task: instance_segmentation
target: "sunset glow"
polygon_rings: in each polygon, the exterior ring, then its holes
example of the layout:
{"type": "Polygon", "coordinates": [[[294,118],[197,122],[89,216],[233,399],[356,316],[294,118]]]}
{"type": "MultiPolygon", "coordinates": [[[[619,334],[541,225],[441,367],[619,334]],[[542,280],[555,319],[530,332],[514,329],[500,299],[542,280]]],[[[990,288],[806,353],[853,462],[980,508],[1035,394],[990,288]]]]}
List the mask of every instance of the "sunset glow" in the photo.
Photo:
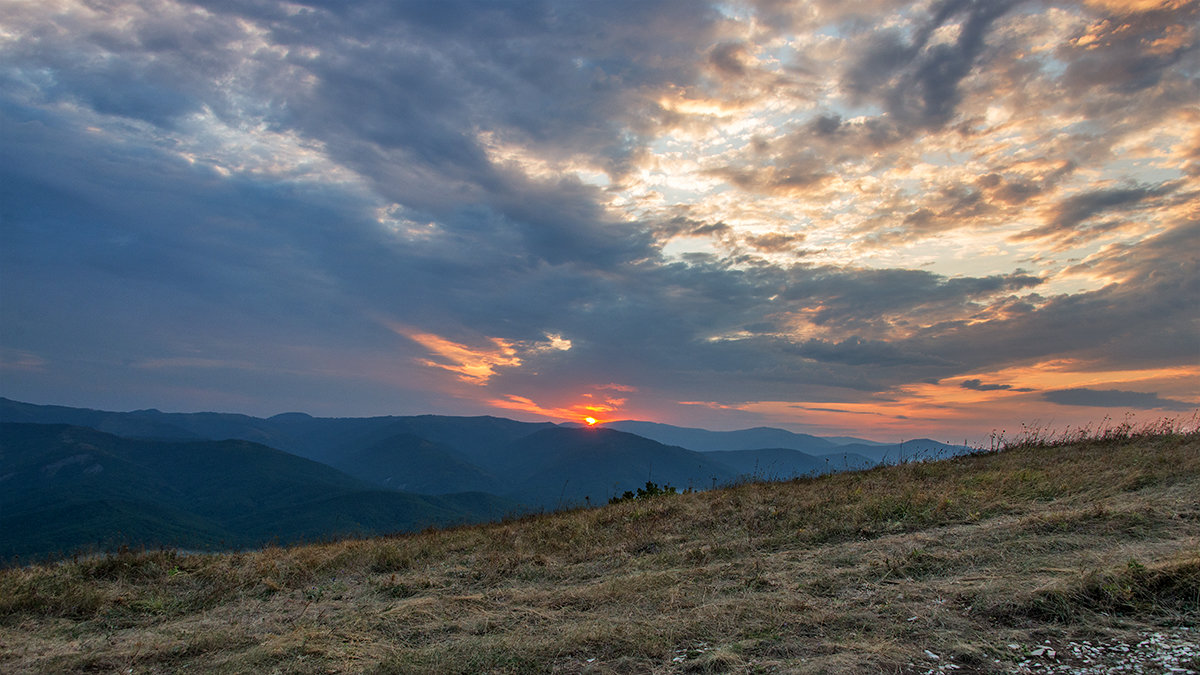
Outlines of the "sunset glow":
{"type": "Polygon", "coordinates": [[[1110,418],[1190,415],[1200,400],[1200,0],[978,1],[515,3],[244,3],[64,1],[9,3],[0,19],[0,154],[6,190],[0,246],[0,395],[35,402],[112,409],[229,410],[264,415],[293,410],[332,416],[437,413],[595,424],[631,418],[723,429],[768,425],[806,432],[894,440],[916,436],[977,439],[1030,422],[1063,425],[1110,418]]]}

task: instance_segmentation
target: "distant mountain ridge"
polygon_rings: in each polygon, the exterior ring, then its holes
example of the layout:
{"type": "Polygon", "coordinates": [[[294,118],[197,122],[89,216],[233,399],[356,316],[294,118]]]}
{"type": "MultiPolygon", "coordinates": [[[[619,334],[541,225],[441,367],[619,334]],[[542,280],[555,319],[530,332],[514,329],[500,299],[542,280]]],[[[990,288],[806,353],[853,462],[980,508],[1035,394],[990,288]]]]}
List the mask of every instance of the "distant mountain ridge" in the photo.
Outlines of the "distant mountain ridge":
{"type": "MultiPolygon", "coordinates": [[[[223,440],[230,437],[257,442],[318,461],[330,461],[348,447],[360,448],[367,442],[376,442],[400,433],[408,433],[465,451],[473,463],[488,464],[488,454],[538,430],[578,424],[531,423],[490,416],[470,417],[431,415],[348,418],[321,418],[298,412],[282,413],[265,419],[236,413],[167,413],[152,409],[118,412],[26,403],[0,397],[0,422],[64,423],[90,427],[125,437],[223,440]]],[[[663,443],[701,452],[773,448],[787,448],[817,455],[835,451],[846,451],[845,446],[894,447],[899,445],[851,437],[821,437],[769,427],[758,427],[734,431],[713,431],[645,421],[623,420],[604,423],[602,427],[628,432],[663,443]]]]}
{"type": "Polygon", "coordinates": [[[375,486],[316,462],[248,441],[171,441],[130,439],[79,426],[0,422],[0,560],[118,544],[206,549],[256,547],[272,542],[293,542],[339,536],[378,534],[492,519],[520,510],[518,503],[480,493],[434,497],[404,493],[375,486]]]}
{"type": "Polygon", "coordinates": [[[875,461],[861,455],[852,453],[832,453],[816,456],[788,448],[767,448],[765,449],[712,451],[704,454],[711,458],[735,469],[741,477],[759,480],[785,480],[798,477],[869,468],[875,465],[875,461]]]}
{"type": "Polygon", "coordinates": [[[453,446],[472,445],[487,451],[501,447],[521,436],[556,425],[549,423],[528,423],[488,416],[466,417],[428,415],[355,418],[322,418],[294,412],[261,418],[234,413],[166,413],[153,409],[118,412],[24,403],[0,397],[0,422],[18,422],[79,425],[131,438],[215,440],[236,439],[251,441],[321,462],[334,460],[349,449],[355,449],[400,433],[408,433],[453,446]]]}
{"type": "MultiPolygon", "coordinates": [[[[259,443],[366,477],[367,466],[355,467],[355,456],[365,463],[364,449],[404,433],[439,445],[483,475],[494,474],[515,441],[539,431],[563,427],[578,428],[575,424],[530,423],[490,416],[469,417],[429,415],[356,418],[322,418],[295,412],[260,418],[234,413],[165,413],[154,409],[114,412],[24,403],[0,397],[0,422],[69,423],[132,438],[211,440],[239,439],[259,443]]],[[[845,468],[862,464],[853,455],[884,463],[951,456],[970,449],[921,438],[893,445],[849,437],[825,438],[764,426],[734,431],[712,431],[644,421],[624,420],[603,424],[603,428],[631,433],[660,443],[699,452],[780,449],[790,449],[821,458],[820,463],[845,468]]],[[[399,482],[423,486],[420,491],[432,494],[454,491],[452,486],[433,486],[433,477],[416,475],[399,482]]],[[[419,464],[407,467],[410,472],[419,469],[434,471],[433,466],[419,464]]],[[[368,478],[379,483],[376,469],[384,468],[376,465],[368,478]]]]}
{"type": "Polygon", "coordinates": [[[645,421],[623,420],[603,424],[607,428],[633,433],[666,444],[679,446],[702,452],[733,450],[745,450],[769,448],[787,448],[813,454],[820,454],[834,450],[838,445],[820,437],[767,427],[759,427],[735,431],[712,431],[696,428],[689,428],[645,421]]]}
{"type": "Polygon", "coordinates": [[[888,445],[866,441],[840,445],[824,438],[766,427],[719,432],[641,421],[620,421],[594,427],[523,422],[490,416],[464,417],[430,415],[357,418],[319,418],[298,412],[264,418],[224,413],[166,413],[153,409],[117,412],[28,404],[0,397],[0,491],[0,556],[26,556],[80,546],[138,542],[195,548],[258,546],[261,542],[409,530],[436,524],[485,520],[523,511],[601,503],[650,481],[679,488],[707,489],[739,480],[780,480],[905,461],[953,456],[967,449],[924,439],[888,445]],[[36,431],[47,424],[58,431],[36,431]]]}
{"type": "Polygon", "coordinates": [[[714,431],[641,421],[624,420],[605,423],[605,427],[629,432],[670,445],[675,445],[702,452],[714,452],[788,449],[830,460],[832,467],[852,466],[862,468],[860,460],[865,458],[873,462],[893,463],[918,460],[943,458],[961,454],[970,450],[968,446],[947,444],[925,438],[890,444],[851,437],[821,437],[768,427],[759,427],[734,431],[714,431]]]}

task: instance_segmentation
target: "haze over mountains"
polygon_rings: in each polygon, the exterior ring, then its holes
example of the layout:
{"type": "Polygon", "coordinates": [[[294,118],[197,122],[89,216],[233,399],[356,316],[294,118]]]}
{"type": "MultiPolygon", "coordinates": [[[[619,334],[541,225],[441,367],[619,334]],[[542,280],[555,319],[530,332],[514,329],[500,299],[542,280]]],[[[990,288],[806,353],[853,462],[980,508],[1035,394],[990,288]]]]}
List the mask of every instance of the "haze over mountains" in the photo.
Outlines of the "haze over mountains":
{"type": "Polygon", "coordinates": [[[966,449],[923,439],[890,446],[857,439],[828,439],[769,428],[719,432],[624,420],[593,428],[486,417],[421,416],[356,418],[317,418],[296,412],[264,418],[224,413],[113,412],[31,404],[0,398],[0,558],[23,560],[77,550],[121,545],[168,546],[203,550],[254,547],[269,543],[376,534],[495,519],[524,512],[599,503],[650,482],[703,490],[745,478],[776,479],[869,467],[879,462],[957,454],[966,449]]]}

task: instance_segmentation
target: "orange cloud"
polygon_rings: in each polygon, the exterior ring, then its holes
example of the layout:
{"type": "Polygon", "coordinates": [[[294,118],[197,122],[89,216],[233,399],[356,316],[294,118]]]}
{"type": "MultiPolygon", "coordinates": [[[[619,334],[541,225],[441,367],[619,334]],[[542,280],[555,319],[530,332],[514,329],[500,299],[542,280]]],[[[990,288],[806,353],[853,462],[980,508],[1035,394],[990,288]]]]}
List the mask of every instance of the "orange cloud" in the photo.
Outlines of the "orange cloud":
{"type": "MultiPolygon", "coordinates": [[[[900,386],[868,401],[756,401],[728,403],[705,401],[679,401],[681,405],[701,406],[717,410],[735,410],[754,414],[774,424],[791,425],[801,424],[815,432],[864,436],[892,442],[921,435],[957,442],[965,438],[977,443],[987,442],[985,434],[992,430],[1012,435],[1020,432],[1022,426],[1063,428],[1093,425],[1102,414],[1093,409],[1059,405],[1044,399],[1045,392],[1068,389],[1127,390],[1150,392],[1172,400],[1194,401],[1200,377],[1200,366],[1122,370],[1088,370],[1088,364],[1074,359],[1060,359],[1033,364],[948,378],[936,383],[921,382],[900,386]]],[[[1144,411],[1138,414],[1154,419],[1162,411],[1144,411]]],[[[1114,415],[1125,412],[1116,407],[1108,412],[1114,415]]]]}
{"type": "Polygon", "coordinates": [[[678,401],[678,405],[699,406],[719,410],[734,410],[741,409],[741,407],[735,405],[731,405],[708,401],[678,401]]]}
{"type": "Polygon", "coordinates": [[[416,359],[422,365],[455,373],[461,381],[485,386],[496,373],[496,368],[509,367],[514,368],[523,365],[523,357],[557,351],[569,351],[572,347],[572,341],[558,334],[547,334],[544,341],[529,342],[511,341],[496,337],[487,337],[485,346],[475,347],[462,344],[432,333],[422,332],[386,319],[379,320],[394,332],[416,342],[437,357],[436,359],[416,359]]]}
{"type": "Polygon", "coordinates": [[[420,364],[457,373],[460,380],[479,385],[485,385],[494,375],[498,367],[519,367],[522,362],[512,344],[499,338],[489,338],[492,347],[473,348],[446,339],[431,333],[404,333],[406,337],[418,343],[437,356],[441,360],[427,359],[417,359],[420,364]]]}
{"type": "Polygon", "coordinates": [[[29,371],[42,371],[48,362],[43,358],[30,352],[5,348],[0,348],[0,370],[29,371]]]}
{"type": "Polygon", "coordinates": [[[1184,391],[1195,390],[1196,383],[1200,381],[1200,366],[1185,366],[1161,368],[1111,370],[1098,370],[1089,368],[1089,363],[1074,359],[1057,359],[1024,366],[1014,367],[983,373],[976,373],[946,380],[942,382],[957,385],[964,379],[979,379],[1010,384],[1015,388],[1032,388],[1042,390],[1078,387],[1111,388],[1119,385],[1127,387],[1136,384],[1153,384],[1160,386],[1165,383],[1173,382],[1184,391]]]}
{"type": "Polygon", "coordinates": [[[605,413],[617,412],[621,407],[611,403],[613,402],[577,404],[564,407],[549,407],[543,406],[526,397],[510,394],[503,397],[486,401],[488,405],[499,408],[527,412],[553,419],[568,421],[581,421],[588,417],[594,418],[601,422],[605,413]]]}
{"type": "Polygon", "coordinates": [[[1195,0],[1086,0],[1086,4],[1113,12],[1141,12],[1157,10],[1172,10],[1181,8],[1186,6],[1195,0]]]}

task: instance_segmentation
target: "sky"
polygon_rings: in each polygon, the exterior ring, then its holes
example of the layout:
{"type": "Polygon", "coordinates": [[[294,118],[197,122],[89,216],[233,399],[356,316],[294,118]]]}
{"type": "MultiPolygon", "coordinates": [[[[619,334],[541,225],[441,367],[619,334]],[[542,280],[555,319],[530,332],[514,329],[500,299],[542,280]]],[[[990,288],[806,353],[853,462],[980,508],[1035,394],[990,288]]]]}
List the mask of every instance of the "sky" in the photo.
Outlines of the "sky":
{"type": "Polygon", "coordinates": [[[28,402],[101,408],[352,416],[429,413],[559,421],[641,419],[721,430],[765,425],[824,435],[978,441],[993,432],[1194,415],[1200,400],[1200,0],[899,0],[559,1],[0,0],[0,395],[28,402]]]}

